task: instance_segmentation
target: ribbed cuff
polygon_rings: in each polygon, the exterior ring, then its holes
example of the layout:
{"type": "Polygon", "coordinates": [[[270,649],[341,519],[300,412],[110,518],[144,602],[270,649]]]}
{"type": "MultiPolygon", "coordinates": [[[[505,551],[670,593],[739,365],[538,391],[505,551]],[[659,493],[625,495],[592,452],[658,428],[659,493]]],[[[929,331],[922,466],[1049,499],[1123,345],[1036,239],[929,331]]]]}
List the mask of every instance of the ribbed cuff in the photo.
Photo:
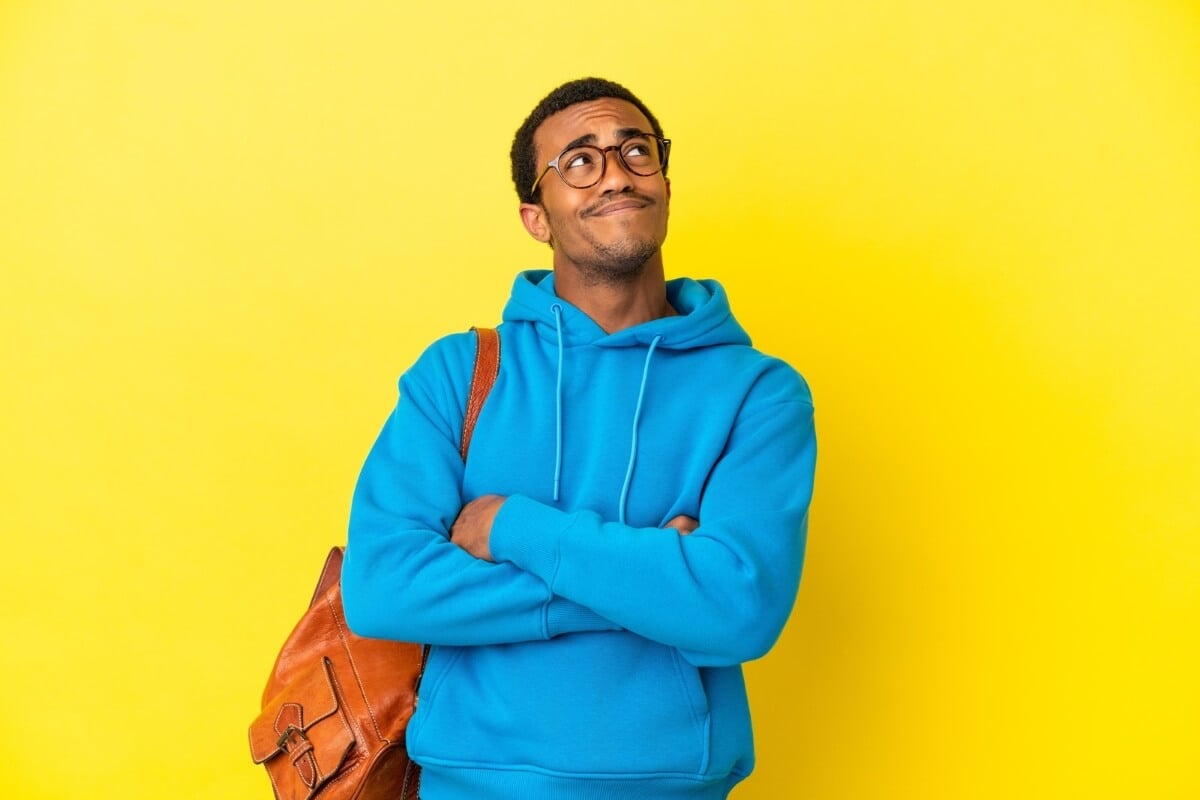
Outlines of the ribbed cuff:
{"type": "Polygon", "coordinates": [[[553,580],[558,562],[558,547],[560,534],[572,525],[575,515],[565,513],[523,496],[513,495],[505,500],[493,521],[489,544],[494,560],[509,562],[541,578],[553,589],[553,580]]]}
{"type": "Polygon", "coordinates": [[[588,608],[556,595],[546,607],[546,629],[548,638],[568,633],[621,630],[619,626],[588,608]]]}

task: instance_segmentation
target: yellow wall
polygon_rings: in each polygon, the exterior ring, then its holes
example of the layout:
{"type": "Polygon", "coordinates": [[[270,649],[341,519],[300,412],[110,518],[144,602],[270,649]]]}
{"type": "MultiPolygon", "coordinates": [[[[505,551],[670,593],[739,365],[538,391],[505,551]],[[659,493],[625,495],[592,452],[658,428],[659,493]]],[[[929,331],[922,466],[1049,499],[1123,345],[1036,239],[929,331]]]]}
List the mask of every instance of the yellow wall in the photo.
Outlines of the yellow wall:
{"type": "Polygon", "coordinates": [[[507,175],[507,143],[524,114],[555,83],[594,72],[625,82],[647,99],[675,140],[670,272],[722,278],[757,344],[796,363],[814,386],[822,448],[805,586],[777,651],[749,669],[761,765],[736,798],[1188,798],[1200,795],[1200,491],[1200,9],[1190,0],[1073,0],[682,3],[586,6],[424,2],[8,1],[0,5],[0,525],[4,546],[0,643],[0,796],[26,798],[266,798],[269,785],[249,760],[244,735],[276,648],[307,598],[326,547],[341,540],[356,469],[394,398],[394,378],[435,335],[496,321],[514,271],[550,261],[520,228],[507,175]]]}

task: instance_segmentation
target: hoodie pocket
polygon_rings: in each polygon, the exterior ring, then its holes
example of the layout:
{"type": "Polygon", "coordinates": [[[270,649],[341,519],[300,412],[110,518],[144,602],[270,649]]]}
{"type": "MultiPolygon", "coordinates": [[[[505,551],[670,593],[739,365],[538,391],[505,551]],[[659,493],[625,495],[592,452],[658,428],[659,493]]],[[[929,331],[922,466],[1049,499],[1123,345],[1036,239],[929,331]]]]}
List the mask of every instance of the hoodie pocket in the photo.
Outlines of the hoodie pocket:
{"type": "Polygon", "coordinates": [[[564,775],[631,776],[664,775],[696,777],[706,772],[709,752],[709,706],[697,669],[683,660],[676,650],[622,631],[571,635],[544,642],[469,648],[435,648],[426,672],[426,685],[410,730],[410,751],[417,760],[481,767],[524,768],[564,775]]]}

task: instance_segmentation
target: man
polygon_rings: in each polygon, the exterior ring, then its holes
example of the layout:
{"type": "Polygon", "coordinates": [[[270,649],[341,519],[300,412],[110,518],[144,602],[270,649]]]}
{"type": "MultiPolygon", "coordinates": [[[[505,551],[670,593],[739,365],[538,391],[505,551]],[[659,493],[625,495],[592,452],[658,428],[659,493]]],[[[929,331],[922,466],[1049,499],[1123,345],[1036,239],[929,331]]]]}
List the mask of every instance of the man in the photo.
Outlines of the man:
{"type": "Polygon", "coordinates": [[[798,591],[815,458],[811,396],[793,369],[754,350],[716,281],[665,280],[662,253],[669,213],[668,142],[652,113],[623,86],[587,78],[562,85],[540,102],[515,136],[511,157],[522,222],[530,235],[552,247],[553,270],[520,273],[499,327],[503,353],[498,378],[479,419],[465,467],[457,451],[476,344],[470,332],[437,341],[400,380],[400,400],[366,461],[354,497],[342,591],[349,623],[359,634],[432,644],[408,738],[409,753],[422,767],[422,800],[498,798],[723,798],[754,766],[749,712],[740,664],[767,653],[782,629],[798,591]]]}

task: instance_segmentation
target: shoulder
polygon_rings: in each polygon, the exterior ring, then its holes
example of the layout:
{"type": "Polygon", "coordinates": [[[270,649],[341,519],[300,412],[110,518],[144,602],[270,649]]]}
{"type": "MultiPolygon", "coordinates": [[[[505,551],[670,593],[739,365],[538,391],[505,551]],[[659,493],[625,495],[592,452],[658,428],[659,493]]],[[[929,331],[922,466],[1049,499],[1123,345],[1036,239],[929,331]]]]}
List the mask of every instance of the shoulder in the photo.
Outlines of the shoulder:
{"type": "Polygon", "coordinates": [[[785,417],[799,422],[812,419],[814,411],[813,399],[810,387],[800,372],[782,359],[756,352],[758,357],[758,373],[751,384],[741,411],[740,419],[763,418],[767,415],[785,417]]]}
{"type": "Polygon", "coordinates": [[[813,402],[811,390],[808,383],[800,372],[789,363],[780,358],[759,353],[759,357],[762,361],[763,367],[764,382],[771,390],[780,393],[781,399],[804,403],[811,406],[813,402]]]}
{"type": "Polygon", "coordinates": [[[474,331],[463,331],[446,335],[436,340],[426,348],[410,368],[400,377],[400,395],[429,402],[443,409],[458,409],[463,406],[474,366],[477,342],[474,331]]]}
{"type": "Polygon", "coordinates": [[[414,364],[413,369],[420,370],[436,370],[448,368],[453,369],[464,364],[470,365],[474,359],[477,343],[476,336],[473,330],[466,330],[445,335],[432,342],[422,353],[414,364]]]}
{"type": "Polygon", "coordinates": [[[801,373],[789,363],[781,358],[766,354],[750,345],[730,345],[705,349],[702,356],[708,360],[707,367],[728,377],[742,376],[742,380],[729,380],[727,384],[730,388],[737,386],[744,387],[746,410],[752,410],[760,407],[788,403],[796,403],[812,407],[813,399],[810,386],[801,373]]]}

